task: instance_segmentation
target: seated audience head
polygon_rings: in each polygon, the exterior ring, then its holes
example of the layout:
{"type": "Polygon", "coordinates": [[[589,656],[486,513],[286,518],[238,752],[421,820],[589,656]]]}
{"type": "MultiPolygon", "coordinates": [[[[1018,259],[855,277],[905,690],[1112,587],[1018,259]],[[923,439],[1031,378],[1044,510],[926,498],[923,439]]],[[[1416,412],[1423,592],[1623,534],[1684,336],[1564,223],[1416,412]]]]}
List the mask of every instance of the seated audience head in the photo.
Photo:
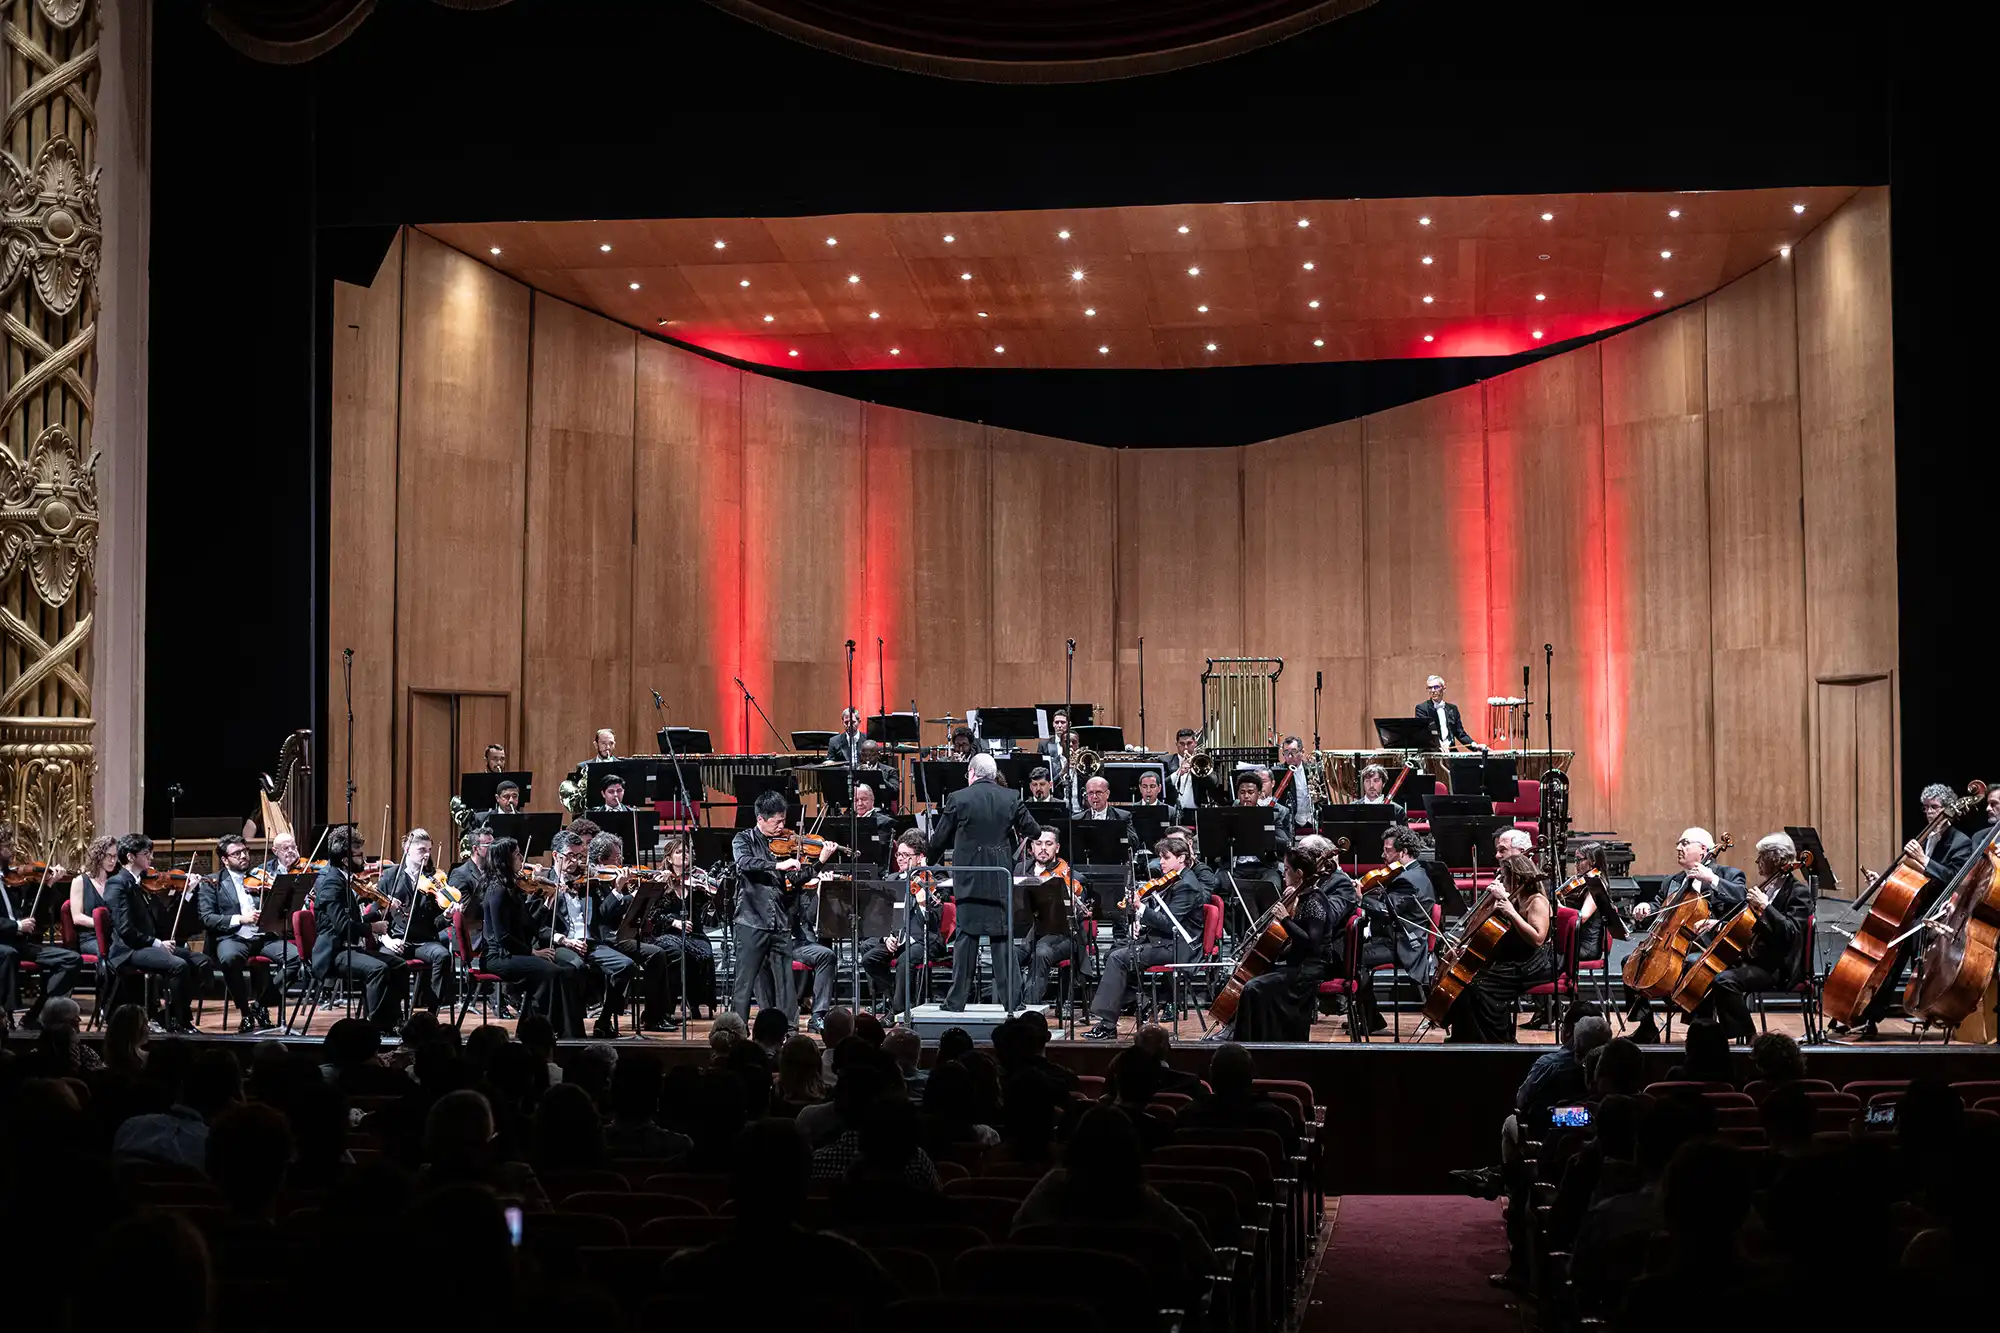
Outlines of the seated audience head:
{"type": "Polygon", "coordinates": [[[795,1028],[783,1011],[771,1006],[766,1006],[759,1009],[754,1018],[751,1028],[751,1039],[774,1054],[778,1053],[795,1028]]]}
{"type": "Polygon", "coordinates": [[[730,1187],[737,1206],[737,1229],[747,1235],[766,1237],[771,1229],[794,1226],[805,1204],[812,1168],[812,1152],[792,1122],[784,1120],[763,1120],[745,1127],[736,1138],[729,1156],[730,1187]]]}
{"type": "Polygon", "coordinates": [[[1897,1143],[1906,1155],[1919,1156],[1955,1152],[1963,1135],[1964,1107],[1961,1097],[1943,1079],[1927,1076],[1913,1079],[1897,1105],[1895,1125],[1897,1143]]]}
{"type": "Polygon", "coordinates": [[[495,1024],[482,1024],[466,1037],[463,1044],[463,1055],[469,1066],[480,1075],[490,1066],[494,1054],[510,1045],[512,1039],[507,1030],[495,1024]]]}
{"type": "Polygon", "coordinates": [[[845,1006],[835,1005],[827,1011],[822,1024],[822,1041],[827,1050],[833,1050],[849,1037],[855,1035],[855,1016],[852,1010],[845,1006]]]}
{"type": "Polygon", "coordinates": [[[641,1124],[653,1121],[658,1112],[663,1082],[661,1067],[652,1060],[634,1059],[620,1062],[613,1071],[609,1093],[612,1115],[616,1121],[626,1124],[641,1124]]]}
{"type": "Polygon", "coordinates": [[[936,1060],[939,1065],[957,1060],[975,1049],[975,1044],[968,1031],[961,1027],[952,1027],[945,1030],[939,1037],[936,1060]]]}
{"type": "MultiPolygon", "coordinates": [[[[415,1237],[449,1237],[449,1261],[433,1264],[424,1281],[424,1299],[434,1309],[490,1308],[501,1313],[510,1309],[515,1293],[515,1261],[503,1204],[491,1190],[477,1184],[449,1184],[421,1193],[409,1201],[405,1214],[407,1234],[415,1237]]],[[[534,1226],[533,1220],[526,1220],[524,1230],[534,1226]]]]}
{"type": "Polygon", "coordinates": [[[150,1333],[203,1333],[212,1326],[210,1316],[214,1279],[208,1246],[199,1230],[183,1215],[173,1210],[138,1213],[111,1226],[92,1248],[92,1267],[101,1277],[115,1279],[124,1295],[144,1294],[149,1306],[144,1324],[150,1333]]]}
{"type": "Polygon", "coordinates": [[[483,1093],[468,1089],[448,1093],[434,1103],[426,1117],[423,1144],[423,1162],[441,1172],[475,1172],[484,1170],[492,1160],[495,1125],[491,1107],[483,1093]]]}
{"type": "Polygon", "coordinates": [[[533,1162],[540,1169],[573,1169],[602,1167],[605,1159],[601,1117],[591,1096],[584,1088],[565,1082],[549,1089],[542,1097],[533,1114],[534,1149],[533,1162]]]}
{"type": "Polygon", "coordinates": [[[874,1014],[864,1011],[853,1016],[853,1033],[873,1047],[880,1049],[886,1038],[886,1030],[880,1020],[874,1014]]]}
{"type": "Polygon", "coordinates": [[[323,1040],[327,1060],[339,1070],[344,1071],[375,1059],[381,1048],[380,1031],[371,1023],[362,1018],[342,1017],[330,1026],[323,1040]]]}
{"type": "Polygon", "coordinates": [[[822,1058],[819,1046],[813,1038],[802,1034],[792,1036],[785,1041],[779,1057],[777,1077],[779,1096],[787,1102],[806,1104],[823,1100],[825,1095],[822,1058]]]}
{"type": "Polygon", "coordinates": [[[1615,1037],[1604,1044],[1598,1051],[1591,1084],[1593,1094],[1600,1097],[1611,1095],[1633,1095],[1642,1091],[1644,1084],[1644,1051],[1638,1044],[1629,1038],[1615,1037]]]}
{"type": "Polygon", "coordinates": [[[1140,1113],[1163,1085],[1160,1063],[1148,1053],[1136,1046],[1122,1053],[1113,1061],[1111,1081],[1116,1103],[1140,1113]]]}
{"type": "Polygon", "coordinates": [[[1143,1188],[1141,1143],[1133,1121],[1124,1108],[1100,1106],[1087,1111],[1078,1123],[1064,1157],[1067,1173],[1065,1212],[1124,1219],[1138,1200],[1143,1188]]]}
{"type": "Polygon", "coordinates": [[[229,1107],[214,1118],[205,1145],[205,1170],[235,1217],[275,1221],[275,1210],[293,1154],[293,1138],[283,1115],[273,1107],[253,1103],[229,1107]]]}
{"type": "Polygon", "coordinates": [[[1140,1050],[1159,1061],[1165,1061],[1172,1047],[1172,1036],[1166,1028],[1156,1023],[1141,1026],[1134,1040],[1134,1049],[1140,1050]]]}
{"type": "Polygon", "coordinates": [[[1788,1080],[1766,1094],[1759,1105],[1760,1119],[1771,1147],[1782,1153],[1796,1153],[1810,1149],[1816,1119],[1816,1107],[1801,1085],[1788,1080]]]}
{"type": "Polygon", "coordinates": [[[1755,1039],[1751,1048],[1750,1060],[1758,1078],[1773,1084],[1789,1082],[1806,1076],[1806,1057],[1798,1042],[1788,1035],[1780,1032],[1766,1032],[1755,1039]]]}
{"type": "Polygon", "coordinates": [[[608,1041],[593,1041],[576,1052],[564,1070],[563,1084],[577,1086],[598,1100],[606,1095],[619,1060],[617,1048],[608,1041]]]}
{"type": "Polygon", "coordinates": [[[907,1079],[919,1070],[922,1051],[922,1040],[914,1030],[903,1027],[897,1027],[887,1032],[881,1048],[896,1064],[901,1074],[907,1079]]]}
{"type": "Polygon", "coordinates": [[[516,1026],[515,1039],[546,1064],[554,1061],[556,1049],[556,1034],[553,1024],[547,1016],[537,1010],[529,1009],[523,1013],[516,1026]]]}
{"type": "Polygon", "coordinates": [[[1232,1041],[1218,1047],[1209,1065],[1206,1075],[1206,1080],[1215,1097],[1222,1100],[1240,1100],[1250,1097],[1255,1077],[1254,1063],[1248,1049],[1232,1041]]]}
{"type": "Polygon", "coordinates": [[[229,1050],[208,1050],[195,1058],[181,1080],[179,1101],[199,1113],[205,1121],[211,1121],[224,1110],[242,1100],[241,1070],[234,1055],[229,1050]]]}
{"type": "Polygon", "coordinates": [[[1703,1137],[1684,1142],[1674,1153],[1661,1177],[1660,1196],[1662,1218],[1667,1232],[1681,1242],[1682,1263],[1692,1267],[1697,1253],[1711,1245],[1727,1249],[1750,1211],[1754,1181],[1753,1173],[1745,1168],[1739,1148],[1727,1142],[1703,1137]]]}
{"type": "Polygon", "coordinates": [[[962,1061],[952,1061],[936,1065],[923,1090],[923,1108],[925,1115],[946,1124],[968,1124],[973,1122],[974,1089],[971,1071],[962,1061]]]}
{"type": "Polygon", "coordinates": [[[742,1017],[732,1011],[725,1011],[716,1015],[712,1023],[709,1039],[712,1051],[719,1057],[725,1054],[736,1043],[749,1040],[749,1030],[742,1017]]]}
{"type": "Polygon", "coordinates": [[[1687,1026],[1681,1078],[1697,1081],[1732,1082],[1734,1078],[1729,1036],[1719,1023],[1692,1023],[1687,1026]]]}
{"type": "Polygon", "coordinates": [[[860,1158],[851,1173],[888,1181],[900,1179],[920,1149],[922,1136],[918,1111],[906,1098],[878,1097],[868,1106],[861,1124],[859,1143],[860,1158]]]}
{"type": "Polygon", "coordinates": [[[1611,1023],[1601,1016],[1587,1015],[1576,1021],[1570,1033],[1569,1042],[1572,1052],[1580,1061],[1591,1052],[1606,1045],[1612,1040],[1613,1032],[1611,1023]]]}

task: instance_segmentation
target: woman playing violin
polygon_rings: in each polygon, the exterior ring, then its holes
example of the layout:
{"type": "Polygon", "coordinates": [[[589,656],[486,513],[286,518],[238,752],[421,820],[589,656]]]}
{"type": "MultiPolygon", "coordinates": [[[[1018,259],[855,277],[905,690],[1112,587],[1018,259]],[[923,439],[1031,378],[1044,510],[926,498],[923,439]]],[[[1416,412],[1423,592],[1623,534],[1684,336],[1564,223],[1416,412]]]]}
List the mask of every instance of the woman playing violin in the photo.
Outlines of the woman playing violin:
{"type": "Polygon", "coordinates": [[[673,1027],[672,1010],[677,1003],[685,1006],[687,1019],[694,1019],[698,1006],[707,1006],[712,1017],[717,1001],[715,956],[710,938],[696,926],[700,916],[695,907],[695,878],[708,887],[705,891],[716,892],[706,874],[693,874],[693,852],[687,840],[677,839],[667,845],[667,888],[660,900],[661,907],[652,925],[651,942],[664,953],[664,970],[670,988],[666,1007],[656,1014],[656,1026],[663,1030],[673,1027]],[[681,979],[685,971],[684,992],[681,979]]]}
{"type": "Polygon", "coordinates": [[[105,834],[92,841],[86,851],[82,868],[71,882],[67,910],[82,952],[94,954],[98,951],[95,933],[94,911],[107,905],[102,892],[119,865],[118,837],[105,834]]]}
{"type": "Polygon", "coordinates": [[[1334,972],[1339,960],[1343,929],[1354,908],[1354,882],[1337,865],[1330,840],[1315,834],[1300,838],[1284,857],[1285,897],[1277,910],[1284,922],[1285,944],[1273,968],[1245,982],[1238,998],[1232,1040],[1307,1042],[1316,1010],[1319,983],[1334,972]]]}
{"type": "Polygon", "coordinates": [[[1514,1043],[1514,1006],[1519,996],[1532,986],[1548,980],[1553,972],[1551,943],[1553,910],[1545,889],[1545,875],[1525,856],[1515,853],[1502,862],[1498,876],[1486,891],[1486,903],[1509,928],[1490,956],[1456,1000],[1446,1019],[1452,1043],[1514,1043]]]}

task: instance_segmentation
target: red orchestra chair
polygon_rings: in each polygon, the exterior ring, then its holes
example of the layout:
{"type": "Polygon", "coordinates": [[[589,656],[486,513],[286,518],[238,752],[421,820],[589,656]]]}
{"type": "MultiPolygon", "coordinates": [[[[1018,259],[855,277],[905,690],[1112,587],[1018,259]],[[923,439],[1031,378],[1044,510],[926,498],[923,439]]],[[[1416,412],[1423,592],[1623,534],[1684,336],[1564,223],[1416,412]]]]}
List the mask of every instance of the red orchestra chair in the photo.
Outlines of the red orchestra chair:
{"type": "Polygon", "coordinates": [[[1317,989],[1320,996],[1341,996],[1348,1005],[1349,1042],[1366,1041],[1369,1035],[1359,1013],[1362,988],[1358,967],[1363,946],[1362,929],[1366,914],[1357,907],[1343,927],[1345,971],[1343,975],[1322,980],[1317,989]]]}
{"type": "Polygon", "coordinates": [[[95,928],[87,948],[81,941],[78,930],[65,902],[58,914],[59,938],[62,946],[78,953],[83,967],[89,969],[93,979],[93,1011],[85,1028],[94,1028],[102,1025],[106,1016],[102,1002],[106,988],[103,963],[104,947],[95,928]]]}
{"type": "Polygon", "coordinates": [[[1576,977],[1580,914],[1577,909],[1560,905],[1556,908],[1554,957],[1556,961],[1556,973],[1550,981],[1529,987],[1514,1003],[1518,1020],[1522,997],[1548,997],[1558,1013],[1564,1006],[1556,1004],[1558,998],[1573,1002],[1577,994],[1576,977]]]}
{"type": "Polygon", "coordinates": [[[470,931],[464,920],[463,906],[452,909],[449,918],[451,944],[461,975],[459,1004],[452,1020],[453,1028],[460,1028],[476,997],[480,1007],[482,1022],[490,1021],[490,995],[500,995],[506,980],[498,974],[483,970],[476,961],[470,938],[470,931]]]}
{"type": "MultiPolygon", "coordinates": [[[[1157,1021],[1159,1007],[1159,986],[1162,981],[1167,983],[1175,1038],[1179,1036],[1179,1023],[1184,1007],[1180,983],[1182,968],[1176,965],[1157,965],[1145,969],[1140,978],[1157,1021]]],[[[1203,924],[1198,955],[1191,961],[1207,964],[1219,963],[1224,910],[1221,898],[1212,894],[1203,911],[1203,924]]],[[[1209,968],[1204,975],[1211,998],[1220,984],[1215,978],[1216,968],[1209,968]]],[[[1197,1011],[1201,1027],[1206,1030],[1206,1009],[1197,1011]]]]}

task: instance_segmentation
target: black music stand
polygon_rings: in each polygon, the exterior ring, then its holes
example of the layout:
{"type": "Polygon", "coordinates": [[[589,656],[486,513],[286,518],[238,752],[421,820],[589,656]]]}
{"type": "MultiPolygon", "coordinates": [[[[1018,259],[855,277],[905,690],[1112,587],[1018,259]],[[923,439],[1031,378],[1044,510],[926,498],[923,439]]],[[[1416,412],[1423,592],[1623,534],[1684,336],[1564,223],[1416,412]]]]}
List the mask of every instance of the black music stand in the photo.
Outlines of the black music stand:
{"type": "Polygon", "coordinates": [[[1496,802],[1512,802],[1518,799],[1518,761],[1515,757],[1498,758],[1476,755],[1450,757],[1445,762],[1448,771],[1447,788],[1454,795],[1476,796],[1483,795],[1496,802]]]}
{"type": "Polygon", "coordinates": [[[1024,807],[1040,828],[1056,832],[1059,842],[1059,853],[1064,859],[1073,861],[1070,833],[1072,822],[1072,814],[1067,804],[1059,800],[1041,801],[1029,801],[1023,803],[1024,807]]]}
{"type": "Polygon", "coordinates": [[[486,812],[478,821],[475,827],[483,827],[492,831],[495,838],[512,838],[531,854],[548,848],[557,832],[561,831],[567,817],[561,812],[486,812]]]}
{"type": "Polygon", "coordinates": [[[969,785],[968,763],[962,760],[949,759],[945,760],[923,760],[918,763],[918,790],[920,798],[940,807],[950,792],[963,789],[969,785]]]}
{"type": "Polygon", "coordinates": [[[1381,748],[1393,750],[1426,750],[1431,748],[1435,733],[1431,725],[1421,718],[1411,717],[1374,718],[1373,722],[1381,748]]]}
{"type": "Polygon", "coordinates": [[[1090,727],[1094,721],[1094,704],[1079,702],[1066,704],[1059,702],[1037,704],[1036,708],[1052,719],[1054,714],[1059,711],[1066,712],[1069,718],[1072,731],[1090,727]]]}
{"type": "Polygon", "coordinates": [[[852,836],[858,857],[844,853],[837,857],[835,863],[847,866],[860,866],[873,872],[890,863],[895,839],[900,831],[891,827],[885,828],[877,821],[870,819],[865,821],[855,820],[851,831],[839,822],[828,824],[844,837],[852,836]]]}
{"type": "Polygon", "coordinates": [[[902,884],[885,882],[873,868],[856,867],[854,873],[835,875],[821,881],[818,890],[815,933],[821,939],[844,940],[849,944],[853,978],[853,1001],[855,1012],[861,1012],[862,969],[859,964],[859,943],[862,938],[882,938],[895,932],[901,906],[902,884]]]}
{"type": "Polygon", "coordinates": [[[866,719],[866,738],[876,741],[886,747],[901,746],[915,746],[920,744],[921,719],[919,713],[905,712],[872,715],[866,719]]]}
{"type": "Polygon", "coordinates": [[[1130,825],[1123,821],[1080,819],[1072,820],[1070,827],[1070,844],[1075,854],[1068,858],[1073,865],[1128,865],[1132,858],[1132,849],[1128,840],[1130,825]]]}
{"type": "MultiPolygon", "coordinates": [[[[260,897],[260,906],[256,924],[261,932],[289,943],[300,961],[299,972],[302,977],[310,976],[311,960],[303,955],[292,927],[292,918],[297,911],[310,910],[310,895],[317,878],[317,871],[278,875],[260,897]]],[[[286,983],[281,966],[277,989],[279,1007],[278,1018],[280,1030],[289,1030],[286,1014],[286,983]]]]}
{"type": "Polygon", "coordinates": [[[1513,826],[1512,817],[1489,814],[1439,814],[1431,816],[1431,830],[1438,860],[1452,869],[1494,868],[1498,859],[1494,840],[1498,833],[1513,826]]]}
{"type": "Polygon", "coordinates": [[[1127,812],[1132,817],[1133,829],[1141,844],[1142,849],[1150,851],[1165,835],[1167,829],[1176,823],[1179,812],[1177,808],[1163,803],[1158,805],[1134,805],[1127,807],[1127,812]]]}
{"type": "Polygon", "coordinates": [[[787,822],[795,825],[800,816],[801,804],[796,777],[788,771],[774,774],[757,774],[739,773],[732,776],[732,783],[736,804],[735,828],[751,827],[755,822],[754,804],[760,795],[767,791],[779,791],[787,801],[787,822]]]}
{"type": "Polygon", "coordinates": [[[1048,765],[1048,757],[1038,753],[1028,754],[997,754],[993,756],[1002,782],[1007,786],[1017,791],[1025,792],[1029,776],[1035,768],[1048,765]]]}
{"type": "Polygon", "coordinates": [[[693,837],[692,850],[694,866],[706,868],[720,863],[726,865],[733,864],[733,841],[735,830],[726,828],[699,827],[692,830],[693,837]]]}
{"type": "Polygon", "coordinates": [[[1434,821],[1440,817],[1469,817],[1494,815],[1493,798],[1485,795],[1433,794],[1425,803],[1426,814],[1434,821]]]}
{"type": "Polygon", "coordinates": [[[840,733],[836,731],[811,730],[790,732],[790,740],[795,751],[799,753],[823,753],[827,751],[833,738],[840,733]]]}
{"type": "Polygon", "coordinates": [[[659,817],[657,811],[650,808],[642,810],[630,808],[623,810],[587,809],[585,815],[604,831],[616,835],[623,846],[626,865],[639,864],[642,849],[649,855],[659,842],[659,817]]]}
{"type": "Polygon", "coordinates": [[[531,801],[533,776],[532,771],[514,771],[494,773],[483,772],[461,773],[458,794],[466,807],[476,811],[492,809],[497,805],[496,790],[501,783],[511,781],[520,788],[520,806],[525,809],[531,801]]]}
{"type": "MultiPolygon", "coordinates": [[[[674,755],[714,753],[711,735],[708,730],[673,726],[660,728],[656,734],[657,744],[663,752],[674,755]]],[[[700,789],[692,784],[689,789],[691,794],[700,789]]]]}
{"type": "Polygon", "coordinates": [[[1816,906],[1818,897],[1838,890],[1838,878],[1828,859],[1824,846],[1814,826],[1784,826],[1783,830],[1792,840],[1797,851],[1811,856],[1811,866],[1804,876],[1816,906]]]}
{"type": "Polygon", "coordinates": [[[1139,801],[1138,783],[1142,774],[1150,770],[1160,777],[1162,796],[1164,801],[1164,765],[1158,762],[1109,762],[1102,767],[1097,775],[1105,778],[1110,788],[1110,798],[1113,803],[1128,805],[1139,801]]]}
{"type": "Polygon", "coordinates": [[[985,708],[971,711],[976,717],[975,735],[983,742],[1041,739],[1048,735],[1045,723],[1046,715],[1036,708],[985,708]]]}
{"type": "Polygon", "coordinates": [[[1275,806],[1230,806],[1199,808],[1196,812],[1196,830],[1203,857],[1212,864],[1229,864],[1239,857],[1258,857],[1276,854],[1279,849],[1275,806]]]}
{"type": "Polygon", "coordinates": [[[1071,734],[1075,736],[1079,747],[1096,750],[1108,758],[1125,750],[1123,727],[1113,726],[1079,725],[1072,719],[1071,734]]]}

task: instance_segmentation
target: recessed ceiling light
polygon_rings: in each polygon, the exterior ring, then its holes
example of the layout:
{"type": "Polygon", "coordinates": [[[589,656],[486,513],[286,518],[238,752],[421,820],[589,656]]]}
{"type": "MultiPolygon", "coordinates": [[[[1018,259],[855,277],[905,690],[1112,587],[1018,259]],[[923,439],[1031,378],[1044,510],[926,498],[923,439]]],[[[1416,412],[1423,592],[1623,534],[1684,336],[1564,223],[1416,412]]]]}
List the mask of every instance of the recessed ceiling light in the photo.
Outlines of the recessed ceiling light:
{"type": "Polygon", "coordinates": [[[1198,276],[1200,272],[1199,266],[1190,266],[1187,271],[1189,276],[1198,276]]]}
{"type": "Polygon", "coordinates": [[[1087,317],[1094,317],[1097,312],[1096,312],[1095,308],[1085,308],[1084,313],[1087,317]]]}
{"type": "Polygon", "coordinates": [[[769,323],[774,321],[774,315],[770,314],[763,315],[763,322],[769,323]]]}
{"type": "Polygon", "coordinates": [[[791,349],[788,353],[789,356],[794,358],[798,356],[798,351],[795,349],[791,349]]]}
{"type": "Polygon", "coordinates": [[[1542,339],[1544,335],[1542,330],[1537,329],[1532,332],[1532,337],[1537,340],[1542,339]]]}
{"type": "Polygon", "coordinates": [[[1425,304],[1432,304],[1435,298],[1431,295],[1426,295],[1422,297],[1422,302],[1425,304]]]}
{"type": "Polygon", "coordinates": [[[1547,254],[1538,254],[1538,260],[1543,261],[1548,261],[1551,257],[1547,254]]]}
{"type": "Polygon", "coordinates": [[[871,320],[880,318],[880,311],[870,311],[868,316],[871,320]]]}
{"type": "Polygon", "coordinates": [[[751,285],[749,280],[747,278],[739,280],[739,286],[742,288],[747,288],[751,285]]]}
{"type": "Polygon", "coordinates": [[[893,356],[900,356],[900,349],[892,347],[889,351],[889,354],[893,356]]]}
{"type": "Polygon", "coordinates": [[[1108,354],[1110,349],[1107,345],[1099,345],[1098,350],[1100,355],[1108,354]]]}
{"type": "Polygon", "coordinates": [[[1082,281],[1085,275],[1082,269],[1074,269],[1070,275],[1073,281],[1082,281]]]}
{"type": "Polygon", "coordinates": [[[1795,214],[1803,214],[1807,207],[1802,202],[1792,205],[1792,209],[1795,214]]]}
{"type": "Polygon", "coordinates": [[[1434,261],[1433,256],[1422,256],[1421,263],[1425,265],[1431,265],[1434,261]]]}
{"type": "Polygon", "coordinates": [[[1305,261],[1302,266],[1305,271],[1313,271],[1315,267],[1314,261],[1305,261]]]}
{"type": "Polygon", "coordinates": [[[656,323],[661,326],[665,326],[669,324],[669,320],[663,317],[656,319],[656,323]]]}
{"type": "Polygon", "coordinates": [[[1320,307],[1320,300],[1315,299],[1308,302],[1309,308],[1316,309],[1320,307]]]}
{"type": "Polygon", "coordinates": [[[1431,225],[1431,218],[1427,216],[1421,216],[1418,220],[1419,225],[1423,226],[1427,226],[1431,225]]]}
{"type": "Polygon", "coordinates": [[[959,275],[962,281],[969,281],[972,279],[972,275],[968,272],[963,272],[959,275]]]}
{"type": "Polygon", "coordinates": [[[1664,297],[1664,293],[1663,289],[1655,289],[1653,295],[1656,299],[1660,299],[1664,297]]]}
{"type": "Polygon", "coordinates": [[[1791,251],[1791,247],[1787,246],[1782,246],[1779,251],[1781,258],[1789,258],[1791,251]]]}
{"type": "Polygon", "coordinates": [[[1070,239],[1070,233],[1067,229],[1058,231],[1058,238],[1062,240],[1066,240],[1070,239]]]}
{"type": "Polygon", "coordinates": [[[718,239],[713,244],[714,249],[721,250],[726,248],[726,241],[718,239]]]}
{"type": "Polygon", "coordinates": [[[610,253],[613,247],[608,243],[603,243],[599,248],[602,253],[610,253]]]}
{"type": "Polygon", "coordinates": [[[847,279],[850,284],[858,284],[861,280],[859,274],[850,274],[847,279]]]}
{"type": "Polygon", "coordinates": [[[502,252],[500,247],[495,246],[493,247],[489,247],[489,253],[494,256],[499,256],[502,252]]]}
{"type": "Polygon", "coordinates": [[[1669,250],[1662,250],[1660,253],[1660,258],[1664,260],[1670,259],[1673,253],[1669,250]]]}
{"type": "Polygon", "coordinates": [[[1217,350],[1217,344],[1212,342],[1206,344],[1206,350],[1212,353],[1217,350]]]}
{"type": "Polygon", "coordinates": [[[826,238],[825,244],[831,247],[837,245],[837,238],[830,236],[826,238]]]}
{"type": "Polygon", "coordinates": [[[1004,345],[996,344],[993,349],[996,354],[1004,354],[1005,350],[1004,345]]]}
{"type": "Polygon", "coordinates": [[[1300,228],[1306,228],[1310,226],[1310,220],[1306,218],[1301,218],[1297,220],[1297,226],[1300,228]]]}
{"type": "Polygon", "coordinates": [[[1670,209],[1668,213],[1669,219],[1678,219],[1681,215],[1681,211],[1678,209],[1670,209]]]}
{"type": "Polygon", "coordinates": [[[1545,301],[1546,297],[1544,293],[1536,293],[1534,298],[1537,302],[1545,301]]]}
{"type": "Polygon", "coordinates": [[[1425,334],[1423,340],[1427,343],[1434,342],[1434,336],[1430,334],[1425,334]]]}
{"type": "Polygon", "coordinates": [[[1208,313],[1209,307],[1205,304],[1201,304],[1196,307],[1199,314],[1200,313],[1208,313]]]}
{"type": "Polygon", "coordinates": [[[1546,222],[1552,221],[1554,214],[1551,212],[1543,212],[1541,215],[1541,219],[1546,222]]]}
{"type": "Polygon", "coordinates": [[[955,243],[955,235],[948,233],[943,236],[943,241],[946,243],[955,243]]]}
{"type": "Polygon", "coordinates": [[[1312,344],[1317,348],[1324,347],[1324,339],[1315,339],[1312,344]]]}
{"type": "Polygon", "coordinates": [[[641,284],[635,281],[628,284],[630,290],[637,291],[641,289],[641,284]]]}
{"type": "Polygon", "coordinates": [[[984,318],[988,317],[988,312],[982,310],[977,312],[977,317],[984,318]]]}
{"type": "Polygon", "coordinates": [[[1188,234],[1189,230],[1188,225],[1182,224],[1177,229],[1179,234],[1188,234]]]}

